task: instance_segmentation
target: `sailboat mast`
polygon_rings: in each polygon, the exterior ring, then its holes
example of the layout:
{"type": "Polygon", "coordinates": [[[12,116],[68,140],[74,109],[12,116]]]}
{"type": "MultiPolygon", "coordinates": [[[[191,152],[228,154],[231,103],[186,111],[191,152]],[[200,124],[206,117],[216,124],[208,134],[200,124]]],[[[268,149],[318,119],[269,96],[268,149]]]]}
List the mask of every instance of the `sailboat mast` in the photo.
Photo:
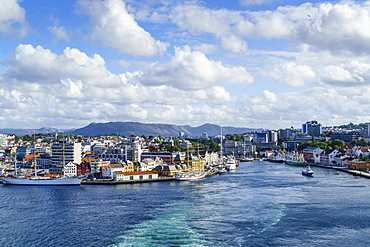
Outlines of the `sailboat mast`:
{"type": "Polygon", "coordinates": [[[35,131],[33,130],[34,141],[33,150],[33,157],[32,161],[34,166],[35,177],[37,177],[37,169],[36,154],[36,144],[35,135],[35,131]]]}
{"type": "Polygon", "coordinates": [[[223,137],[222,130],[222,126],[220,126],[221,130],[220,145],[221,146],[220,153],[221,162],[223,163],[223,143],[222,145],[223,137]]]}

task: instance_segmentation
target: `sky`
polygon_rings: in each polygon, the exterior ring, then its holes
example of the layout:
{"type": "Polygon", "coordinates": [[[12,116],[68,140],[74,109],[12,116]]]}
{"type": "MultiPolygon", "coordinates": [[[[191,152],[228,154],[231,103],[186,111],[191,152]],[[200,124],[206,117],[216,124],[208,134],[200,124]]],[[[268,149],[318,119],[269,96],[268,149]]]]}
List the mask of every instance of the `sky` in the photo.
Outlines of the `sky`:
{"type": "Polygon", "coordinates": [[[320,1],[280,0],[206,0],[200,1],[140,0],[63,0],[0,0],[0,128],[81,128],[93,122],[101,123],[123,121],[199,126],[206,123],[237,127],[274,129],[299,128],[307,121],[315,120],[325,126],[370,122],[370,1],[320,1]]]}

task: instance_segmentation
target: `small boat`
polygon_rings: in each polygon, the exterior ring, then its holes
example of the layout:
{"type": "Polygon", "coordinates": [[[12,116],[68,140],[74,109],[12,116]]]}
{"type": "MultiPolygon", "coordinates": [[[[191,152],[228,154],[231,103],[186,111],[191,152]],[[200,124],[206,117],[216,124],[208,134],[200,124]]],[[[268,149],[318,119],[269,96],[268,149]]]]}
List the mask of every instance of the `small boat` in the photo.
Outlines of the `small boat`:
{"type": "Polygon", "coordinates": [[[246,157],[244,157],[244,156],[240,158],[239,161],[242,162],[250,162],[254,161],[254,158],[246,157]]]}
{"type": "Polygon", "coordinates": [[[302,171],[302,175],[307,176],[313,176],[313,172],[314,173],[312,169],[310,169],[310,165],[309,167],[308,165],[306,169],[302,171]]]}
{"type": "Polygon", "coordinates": [[[222,168],[220,168],[218,173],[221,175],[222,174],[226,173],[227,171],[228,170],[224,167],[222,168]]]}
{"type": "Polygon", "coordinates": [[[205,178],[205,174],[181,174],[177,176],[176,175],[175,179],[181,181],[185,181],[194,180],[203,179],[205,178]]]}

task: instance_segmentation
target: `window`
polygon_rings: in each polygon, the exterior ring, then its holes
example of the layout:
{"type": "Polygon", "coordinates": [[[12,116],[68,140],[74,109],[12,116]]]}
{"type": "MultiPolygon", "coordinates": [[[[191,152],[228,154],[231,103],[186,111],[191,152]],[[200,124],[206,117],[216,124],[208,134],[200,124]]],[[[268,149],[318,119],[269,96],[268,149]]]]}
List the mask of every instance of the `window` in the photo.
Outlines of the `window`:
{"type": "Polygon", "coordinates": [[[152,179],[152,175],[149,175],[149,179],[152,179]]]}
{"type": "Polygon", "coordinates": [[[143,178],[142,174],[141,176],[140,174],[139,179],[142,180],[143,178]]]}
{"type": "Polygon", "coordinates": [[[130,176],[130,180],[134,180],[134,176],[130,176]]]}

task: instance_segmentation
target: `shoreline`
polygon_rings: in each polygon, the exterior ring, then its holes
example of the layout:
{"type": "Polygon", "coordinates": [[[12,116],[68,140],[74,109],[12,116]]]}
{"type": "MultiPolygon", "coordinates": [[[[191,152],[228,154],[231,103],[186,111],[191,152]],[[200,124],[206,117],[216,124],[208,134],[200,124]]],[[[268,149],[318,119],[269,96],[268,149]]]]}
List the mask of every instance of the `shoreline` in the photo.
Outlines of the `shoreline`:
{"type": "MultiPolygon", "coordinates": [[[[161,177],[163,178],[153,179],[131,180],[127,181],[123,181],[101,180],[85,180],[81,182],[81,185],[107,185],[126,184],[145,183],[156,182],[177,181],[174,177],[161,177]]],[[[328,166],[317,164],[311,163],[308,165],[315,167],[330,169],[331,169],[346,173],[351,174],[354,176],[359,176],[365,178],[370,179],[370,173],[368,172],[361,171],[355,170],[351,170],[347,168],[335,166],[328,166]]],[[[208,173],[205,177],[210,177],[215,175],[218,173],[208,173]]],[[[3,179],[2,181],[0,177],[0,184],[3,184],[3,179]]]]}
{"type": "Polygon", "coordinates": [[[370,173],[368,172],[361,171],[357,170],[351,170],[347,168],[335,166],[326,166],[318,164],[309,164],[310,166],[324,168],[331,169],[347,173],[352,174],[354,176],[359,176],[365,178],[370,179],[370,173]]]}

